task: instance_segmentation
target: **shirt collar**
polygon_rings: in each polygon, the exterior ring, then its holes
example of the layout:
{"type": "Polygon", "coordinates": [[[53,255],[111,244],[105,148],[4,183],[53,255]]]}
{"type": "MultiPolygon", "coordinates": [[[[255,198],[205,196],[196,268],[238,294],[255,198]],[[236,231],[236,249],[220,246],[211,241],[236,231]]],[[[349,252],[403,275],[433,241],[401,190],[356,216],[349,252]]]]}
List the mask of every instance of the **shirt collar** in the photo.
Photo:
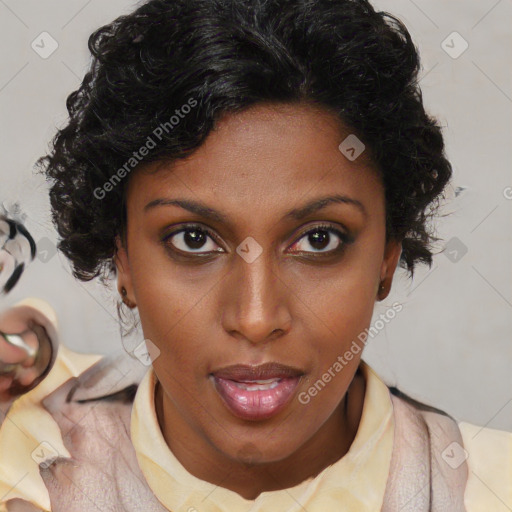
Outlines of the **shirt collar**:
{"type": "Polygon", "coordinates": [[[270,510],[297,511],[306,509],[310,512],[338,511],[341,503],[345,511],[369,512],[381,509],[383,501],[393,448],[394,422],[392,405],[388,387],[367,364],[362,361],[360,367],[366,383],[365,395],[361,419],[354,441],[346,455],[314,477],[306,480],[294,487],[275,491],[262,492],[255,500],[247,500],[235,492],[200,479],[189,473],[174,455],[166,443],[158,422],[155,405],[155,385],[157,381],[153,368],[149,369],[139,386],[133,405],[131,421],[131,437],[140,467],[151,489],[164,506],[170,510],[200,510],[204,512],[261,512],[270,510]]]}

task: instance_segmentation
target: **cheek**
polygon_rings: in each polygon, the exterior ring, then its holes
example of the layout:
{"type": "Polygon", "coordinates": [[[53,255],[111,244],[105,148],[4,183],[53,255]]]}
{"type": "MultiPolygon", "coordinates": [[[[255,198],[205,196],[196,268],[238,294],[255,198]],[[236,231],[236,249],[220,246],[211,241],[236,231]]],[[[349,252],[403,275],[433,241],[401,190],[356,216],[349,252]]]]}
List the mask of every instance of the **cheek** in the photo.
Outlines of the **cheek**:
{"type": "Polygon", "coordinates": [[[146,335],[153,336],[157,339],[164,337],[163,341],[175,331],[182,326],[184,317],[194,310],[200,302],[205,293],[205,284],[199,280],[193,281],[191,277],[193,272],[183,266],[179,266],[170,261],[162,249],[148,244],[147,248],[142,247],[133,251],[131,257],[130,264],[132,271],[132,281],[141,322],[146,335]]]}
{"type": "Polygon", "coordinates": [[[179,372],[186,368],[190,369],[192,363],[197,362],[197,357],[203,350],[208,341],[204,339],[204,332],[201,332],[201,321],[197,317],[197,307],[183,299],[183,294],[177,294],[172,297],[168,297],[164,300],[160,299],[152,301],[147,297],[148,301],[142,301],[138,309],[145,338],[151,340],[160,350],[159,364],[163,364],[174,372],[179,372]]]}
{"type": "MultiPolygon", "coordinates": [[[[380,269],[380,262],[377,257],[377,248],[372,251],[364,251],[362,246],[357,251],[353,251],[340,265],[328,272],[322,272],[321,278],[313,279],[315,271],[311,271],[311,276],[303,272],[294,276],[301,281],[301,286],[295,289],[301,298],[298,304],[304,302],[307,307],[300,307],[299,317],[304,329],[308,332],[307,337],[311,342],[309,358],[314,362],[314,380],[321,378],[324,373],[330,370],[337,377],[325,376],[330,383],[329,387],[335,395],[343,394],[351,379],[363,352],[365,333],[371,322],[376,298],[376,286],[380,269]],[[344,357],[345,353],[349,356],[340,363],[337,357],[344,357]]],[[[328,391],[321,400],[330,403],[334,399],[328,391]]]]}
{"type": "Polygon", "coordinates": [[[371,321],[374,305],[374,290],[373,281],[354,273],[348,277],[330,281],[329,287],[324,286],[322,290],[311,302],[315,315],[309,314],[310,343],[308,358],[312,363],[312,370],[306,381],[298,398],[300,404],[307,405],[303,410],[306,423],[308,418],[315,424],[320,419],[326,419],[338,405],[350,385],[358,366],[364,349],[364,334],[371,321]]]}
{"type": "Polygon", "coordinates": [[[296,273],[293,279],[295,283],[300,283],[293,291],[300,299],[297,304],[304,303],[305,307],[301,307],[302,321],[311,325],[319,332],[323,332],[330,340],[337,339],[341,342],[365,329],[371,320],[376,297],[376,285],[378,278],[379,267],[363,257],[359,258],[356,253],[340,265],[327,272],[307,269],[296,273]]]}
{"type": "MultiPolygon", "coordinates": [[[[373,311],[373,304],[372,297],[369,297],[367,291],[359,287],[355,289],[349,288],[344,291],[338,291],[336,303],[325,304],[325,308],[322,313],[324,320],[323,324],[317,322],[319,329],[317,334],[313,339],[319,340],[315,348],[317,363],[315,374],[317,378],[329,371],[337,376],[333,381],[332,386],[341,389],[350,382],[351,375],[358,365],[364,347],[362,335],[370,324],[373,311]],[[338,361],[341,356],[342,362],[338,361]]],[[[330,380],[330,376],[326,376],[326,380],[330,380]]]]}
{"type": "Polygon", "coordinates": [[[142,328],[145,338],[151,340],[160,350],[159,357],[152,363],[160,379],[167,374],[170,382],[168,389],[176,388],[180,392],[180,383],[196,384],[198,380],[206,374],[206,362],[202,363],[207,357],[212,340],[208,337],[209,325],[206,312],[212,308],[209,302],[208,291],[212,286],[207,283],[191,283],[183,274],[179,276],[162,271],[158,274],[146,275],[144,280],[135,280],[134,285],[142,328]]]}

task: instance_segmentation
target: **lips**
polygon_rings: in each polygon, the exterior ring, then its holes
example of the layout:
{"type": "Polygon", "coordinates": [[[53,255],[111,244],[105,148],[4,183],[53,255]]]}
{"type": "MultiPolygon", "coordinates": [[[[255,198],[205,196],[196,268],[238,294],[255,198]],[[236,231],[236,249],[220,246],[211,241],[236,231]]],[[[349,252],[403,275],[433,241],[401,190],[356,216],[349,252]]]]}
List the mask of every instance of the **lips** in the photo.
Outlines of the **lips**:
{"type": "Polygon", "coordinates": [[[300,369],[272,362],[256,366],[244,365],[235,365],[223,368],[213,372],[210,376],[213,382],[215,389],[228,409],[236,416],[242,419],[253,421],[267,419],[276,415],[283,410],[292,398],[304,372],[300,369]]]}

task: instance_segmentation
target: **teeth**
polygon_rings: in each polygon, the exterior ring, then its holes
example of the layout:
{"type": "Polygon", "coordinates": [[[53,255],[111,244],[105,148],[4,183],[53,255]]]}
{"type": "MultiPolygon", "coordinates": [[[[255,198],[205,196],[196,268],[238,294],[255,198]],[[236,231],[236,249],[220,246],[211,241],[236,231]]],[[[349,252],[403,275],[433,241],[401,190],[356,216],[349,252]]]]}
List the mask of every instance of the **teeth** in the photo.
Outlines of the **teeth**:
{"type": "Polygon", "coordinates": [[[265,380],[255,380],[250,382],[256,384],[250,384],[247,382],[235,382],[235,384],[242,389],[251,391],[272,389],[278,386],[281,379],[267,379],[265,380]]]}

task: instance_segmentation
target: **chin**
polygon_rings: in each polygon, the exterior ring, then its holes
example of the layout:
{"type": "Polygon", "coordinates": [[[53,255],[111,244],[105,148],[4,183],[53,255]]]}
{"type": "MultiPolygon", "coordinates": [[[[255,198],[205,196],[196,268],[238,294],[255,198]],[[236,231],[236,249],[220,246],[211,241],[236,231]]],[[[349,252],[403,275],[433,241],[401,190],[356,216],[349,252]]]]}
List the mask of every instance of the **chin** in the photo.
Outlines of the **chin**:
{"type": "Polygon", "coordinates": [[[237,462],[245,465],[254,466],[279,462],[285,459],[294,453],[298,447],[288,446],[284,446],[277,438],[275,444],[269,444],[268,439],[262,439],[261,442],[254,442],[254,437],[246,439],[246,441],[242,441],[235,446],[225,446],[221,447],[217,446],[217,449],[223,452],[225,456],[237,462]]]}

